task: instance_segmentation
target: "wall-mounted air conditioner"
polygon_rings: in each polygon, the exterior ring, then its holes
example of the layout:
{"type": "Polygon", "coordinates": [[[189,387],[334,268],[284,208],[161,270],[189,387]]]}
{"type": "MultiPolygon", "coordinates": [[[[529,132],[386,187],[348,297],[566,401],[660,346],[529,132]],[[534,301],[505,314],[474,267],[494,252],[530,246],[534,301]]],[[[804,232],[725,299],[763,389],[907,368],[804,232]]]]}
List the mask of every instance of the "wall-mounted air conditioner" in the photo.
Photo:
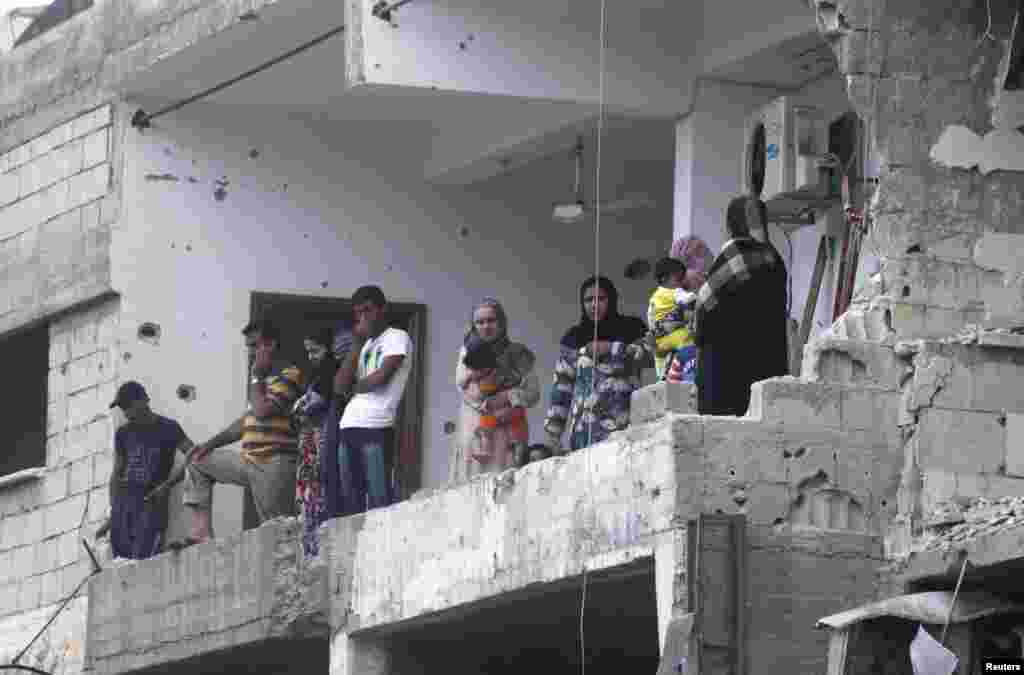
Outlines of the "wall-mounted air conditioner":
{"type": "Polygon", "coordinates": [[[823,111],[817,107],[793,104],[793,98],[784,96],[773,100],[754,111],[747,119],[744,165],[746,187],[766,201],[785,193],[818,189],[821,176],[818,167],[819,160],[828,153],[828,129],[823,111]]]}

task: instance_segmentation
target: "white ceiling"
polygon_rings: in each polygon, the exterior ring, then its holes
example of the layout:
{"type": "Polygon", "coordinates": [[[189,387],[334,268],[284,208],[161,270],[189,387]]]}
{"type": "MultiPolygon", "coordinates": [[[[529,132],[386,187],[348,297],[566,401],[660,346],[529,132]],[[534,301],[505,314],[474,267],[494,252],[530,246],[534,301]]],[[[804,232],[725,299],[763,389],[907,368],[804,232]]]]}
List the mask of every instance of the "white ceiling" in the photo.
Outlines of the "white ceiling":
{"type": "MultiPolygon", "coordinates": [[[[344,33],[204,99],[202,105],[229,106],[244,115],[251,106],[281,109],[281,114],[336,124],[358,124],[387,142],[386,124],[396,125],[396,137],[411,137],[413,129],[419,140],[402,154],[407,162],[422,166],[425,177],[460,184],[482,180],[566,150],[581,130],[592,134],[596,109],[592,103],[439,91],[421,87],[379,86],[346,87],[345,38],[344,33]]],[[[757,16],[740,0],[671,4],[617,0],[614,29],[609,32],[609,52],[617,60],[619,77],[629,72],[628,61],[631,52],[662,69],[651,78],[667,86],[684,86],[699,73],[689,53],[699,46],[715,53],[702,62],[747,52],[759,42],[747,36],[761,22],[785,5],[788,16],[768,32],[790,34],[802,25],[789,7],[797,0],[767,0],[757,5],[757,16]],[[721,36],[712,51],[708,35],[699,36],[703,19],[740,34],[733,45],[728,36],[721,36]],[[723,5],[734,5],[739,14],[726,26],[723,5]],[[642,26],[657,27],[657,40],[639,30],[642,26]]],[[[168,57],[123,84],[124,95],[139,102],[148,112],[215,86],[288,51],[345,22],[343,0],[280,0],[255,20],[245,22],[168,57]]],[[[821,38],[814,34],[790,40],[711,71],[714,76],[737,81],[793,86],[816,76],[824,67],[821,38]]],[[[671,166],[673,156],[671,120],[642,124],[635,119],[611,120],[604,153],[622,165],[629,161],[671,166]]],[[[514,5],[518,23],[552,35],[569,29],[575,37],[585,28],[597,30],[593,11],[579,17],[580,0],[525,1],[514,5]]],[[[509,15],[512,9],[491,5],[479,11],[509,15]]],[[[806,9],[807,28],[813,27],[813,14],[806,9]]],[[[464,0],[466,13],[474,3],[464,0]]]]}

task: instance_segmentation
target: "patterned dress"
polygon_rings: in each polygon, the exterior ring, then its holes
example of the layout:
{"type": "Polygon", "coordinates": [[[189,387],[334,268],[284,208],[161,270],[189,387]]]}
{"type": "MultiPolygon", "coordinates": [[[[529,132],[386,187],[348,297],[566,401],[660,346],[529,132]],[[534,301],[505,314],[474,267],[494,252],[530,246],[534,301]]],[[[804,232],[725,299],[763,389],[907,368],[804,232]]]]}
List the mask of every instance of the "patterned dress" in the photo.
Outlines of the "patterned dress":
{"type": "Polygon", "coordinates": [[[323,520],[324,502],[321,486],[320,461],[320,450],[322,442],[324,422],[330,402],[316,394],[312,383],[307,390],[307,403],[299,416],[299,458],[296,481],[296,498],[299,513],[303,523],[303,546],[306,557],[313,557],[319,554],[318,527],[323,520]]]}
{"type": "Polygon", "coordinates": [[[612,342],[609,353],[598,358],[596,362],[583,349],[575,350],[562,346],[555,368],[554,381],[545,428],[549,435],[560,437],[568,429],[570,449],[577,450],[603,441],[614,431],[626,428],[629,423],[631,394],[640,386],[639,370],[635,364],[645,354],[645,347],[640,343],[612,342]]]}

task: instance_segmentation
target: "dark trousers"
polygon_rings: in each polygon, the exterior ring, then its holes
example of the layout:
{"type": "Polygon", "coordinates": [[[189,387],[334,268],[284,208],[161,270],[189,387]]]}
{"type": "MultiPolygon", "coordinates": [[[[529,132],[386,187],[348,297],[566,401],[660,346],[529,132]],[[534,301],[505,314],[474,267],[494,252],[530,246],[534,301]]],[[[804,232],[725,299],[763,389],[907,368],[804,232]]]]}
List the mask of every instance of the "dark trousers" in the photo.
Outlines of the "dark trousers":
{"type": "Polygon", "coordinates": [[[390,428],[341,428],[338,449],[338,458],[344,516],[394,504],[396,490],[393,484],[394,430],[390,428]]]}

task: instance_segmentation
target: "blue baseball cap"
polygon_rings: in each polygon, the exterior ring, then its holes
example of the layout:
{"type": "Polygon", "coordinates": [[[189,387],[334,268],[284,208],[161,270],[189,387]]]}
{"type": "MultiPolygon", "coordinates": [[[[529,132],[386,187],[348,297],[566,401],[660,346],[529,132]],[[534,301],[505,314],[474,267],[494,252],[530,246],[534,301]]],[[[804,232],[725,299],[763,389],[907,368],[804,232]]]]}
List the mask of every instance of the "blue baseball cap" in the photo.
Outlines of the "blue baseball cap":
{"type": "Polygon", "coordinates": [[[123,409],[135,401],[148,400],[148,396],[144,386],[135,381],[125,381],[118,389],[114,401],[110,403],[110,408],[120,407],[123,409]]]}

